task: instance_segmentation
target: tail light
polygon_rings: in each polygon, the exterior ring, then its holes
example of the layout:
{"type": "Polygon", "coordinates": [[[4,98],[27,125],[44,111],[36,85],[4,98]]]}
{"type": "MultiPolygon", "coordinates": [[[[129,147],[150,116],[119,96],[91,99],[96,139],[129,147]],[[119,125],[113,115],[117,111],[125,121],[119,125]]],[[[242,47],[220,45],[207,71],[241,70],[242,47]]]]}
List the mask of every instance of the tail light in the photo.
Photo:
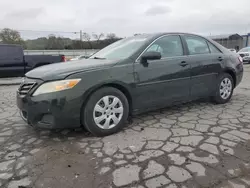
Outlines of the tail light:
{"type": "Polygon", "coordinates": [[[62,62],[66,62],[66,58],[63,54],[62,57],[62,62]]]}

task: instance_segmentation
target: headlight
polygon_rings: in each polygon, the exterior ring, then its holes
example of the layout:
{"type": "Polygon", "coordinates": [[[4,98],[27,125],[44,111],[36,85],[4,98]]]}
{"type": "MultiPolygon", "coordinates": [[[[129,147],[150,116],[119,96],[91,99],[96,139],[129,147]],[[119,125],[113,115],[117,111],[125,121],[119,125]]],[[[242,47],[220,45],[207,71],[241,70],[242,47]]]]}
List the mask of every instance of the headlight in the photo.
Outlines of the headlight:
{"type": "Polygon", "coordinates": [[[67,80],[55,81],[42,84],[33,94],[33,96],[36,96],[41,94],[54,92],[70,89],[74,87],[74,86],[78,84],[78,82],[82,79],[69,79],[67,80]]]}

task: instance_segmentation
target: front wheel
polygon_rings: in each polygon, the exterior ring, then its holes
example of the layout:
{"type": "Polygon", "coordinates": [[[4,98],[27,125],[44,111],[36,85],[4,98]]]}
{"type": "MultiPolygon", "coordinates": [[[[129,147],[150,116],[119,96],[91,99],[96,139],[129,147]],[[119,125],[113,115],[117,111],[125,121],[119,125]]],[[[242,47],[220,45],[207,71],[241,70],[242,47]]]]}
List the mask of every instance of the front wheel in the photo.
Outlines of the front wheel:
{"type": "Polygon", "coordinates": [[[219,78],[218,85],[217,83],[216,93],[214,97],[214,101],[218,104],[224,104],[228,102],[231,98],[233,93],[234,88],[234,84],[233,79],[231,75],[227,73],[223,73],[219,78]]]}
{"type": "Polygon", "coordinates": [[[111,87],[104,87],[92,93],[87,103],[84,108],[82,116],[82,121],[87,130],[89,130],[93,135],[98,136],[105,136],[110,135],[119,131],[123,128],[125,124],[128,117],[129,111],[129,106],[128,101],[125,95],[119,90],[115,88],[111,87]]]}

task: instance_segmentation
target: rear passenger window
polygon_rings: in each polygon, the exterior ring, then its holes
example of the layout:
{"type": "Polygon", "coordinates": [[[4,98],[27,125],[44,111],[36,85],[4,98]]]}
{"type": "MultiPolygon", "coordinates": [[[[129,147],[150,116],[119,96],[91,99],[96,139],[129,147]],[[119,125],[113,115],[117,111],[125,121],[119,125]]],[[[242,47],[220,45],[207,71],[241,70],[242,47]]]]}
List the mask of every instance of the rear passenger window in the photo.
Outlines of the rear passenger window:
{"type": "Polygon", "coordinates": [[[206,40],[200,37],[196,36],[185,36],[185,40],[186,40],[189,52],[190,55],[203,54],[208,54],[210,53],[206,40]]]}
{"type": "Polygon", "coordinates": [[[211,53],[221,53],[214,45],[209,42],[208,43],[210,50],[211,53]]]}

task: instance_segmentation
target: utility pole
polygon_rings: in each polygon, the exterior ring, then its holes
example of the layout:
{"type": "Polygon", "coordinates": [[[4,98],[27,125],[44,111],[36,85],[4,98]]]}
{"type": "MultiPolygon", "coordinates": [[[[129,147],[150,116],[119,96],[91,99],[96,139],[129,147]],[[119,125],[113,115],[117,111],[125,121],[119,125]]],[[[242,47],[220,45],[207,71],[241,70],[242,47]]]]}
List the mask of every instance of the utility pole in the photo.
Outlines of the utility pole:
{"type": "Polygon", "coordinates": [[[82,41],[82,30],[80,30],[80,41],[82,41]]]}
{"type": "Polygon", "coordinates": [[[82,50],[83,47],[82,44],[83,46],[82,42],[83,40],[82,39],[83,33],[82,35],[82,30],[80,30],[80,46],[82,50]]]}

